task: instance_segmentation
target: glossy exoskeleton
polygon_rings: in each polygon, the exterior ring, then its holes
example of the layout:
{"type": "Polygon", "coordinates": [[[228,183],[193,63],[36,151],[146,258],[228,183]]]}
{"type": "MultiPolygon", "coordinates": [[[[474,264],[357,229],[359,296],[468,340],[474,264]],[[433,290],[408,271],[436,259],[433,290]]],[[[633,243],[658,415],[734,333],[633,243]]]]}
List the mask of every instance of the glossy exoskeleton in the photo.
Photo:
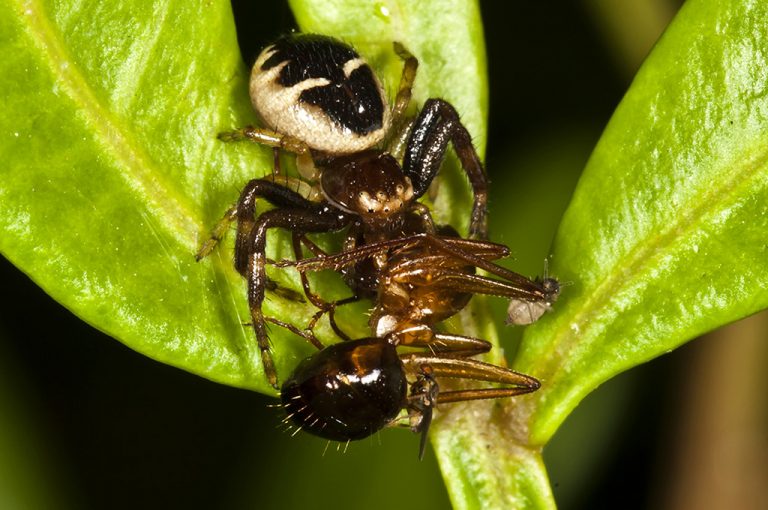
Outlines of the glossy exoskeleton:
{"type": "MultiPolygon", "coordinates": [[[[390,134],[391,128],[406,126],[403,116],[409,102],[418,61],[398,44],[395,49],[405,62],[399,90],[393,107],[390,112],[382,87],[369,67],[351,47],[329,37],[307,34],[294,34],[283,38],[264,50],[257,60],[251,76],[251,100],[265,127],[261,128],[248,127],[219,135],[222,140],[248,140],[297,154],[300,168],[309,161],[312,170],[304,172],[306,179],[318,179],[319,198],[299,193],[286,177],[277,175],[250,181],[244,188],[236,205],[229,209],[197,254],[198,261],[207,255],[226,231],[230,222],[237,221],[235,268],[247,279],[250,314],[266,376],[272,387],[278,387],[265,322],[262,305],[269,282],[265,272],[267,231],[276,227],[293,232],[296,255],[300,259],[300,243],[306,233],[347,230],[344,250],[402,237],[412,232],[404,227],[407,217],[414,214],[429,217],[429,212],[416,200],[426,192],[440,167],[449,142],[453,145],[474,192],[474,203],[470,219],[470,237],[486,238],[487,177],[469,136],[452,105],[441,99],[428,99],[408,131],[401,165],[390,151],[375,147],[389,136],[397,143],[402,137],[400,132],[390,134]],[[276,207],[256,216],[256,203],[260,198],[276,207]]],[[[302,276],[305,290],[314,303],[320,303],[308,290],[306,279],[302,276]]],[[[386,253],[376,257],[377,265],[385,264],[386,253]]]]}

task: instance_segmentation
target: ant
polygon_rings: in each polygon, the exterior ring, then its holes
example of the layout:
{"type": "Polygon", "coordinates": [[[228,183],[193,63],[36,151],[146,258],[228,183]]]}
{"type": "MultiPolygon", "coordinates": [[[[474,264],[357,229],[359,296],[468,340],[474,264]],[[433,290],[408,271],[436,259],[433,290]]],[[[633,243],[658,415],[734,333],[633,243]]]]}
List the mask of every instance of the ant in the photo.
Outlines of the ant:
{"type": "Polygon", "coordinates": [[[504,296],[539,307],[549,307],[559,296],[559,283],[551,278],[533,282],[490,261],[509,255],[507,246],[484,241],[459,238],[452,228],[443,225],[436,234],[423,233],[366,245],[336,254],[278,263],[282,266],[294,266],[301,271],[329,269],[338,271],[388,251],[387,265],[382,268],[366,267],[379,273],[360,280],[379,282],[369,325],[376,336],[346,341],[323,348],[300,363],[282,387],[281,398],[289,420],[300,428],[320,437],[340,441],[361,439],[396,422],[402,410],[407,409],[412,432],[421,433],[420,458],[424,452],[433,410],[438,404],[515,396],[539,389],[539,382],[532,377],[505,368],[468,358],[490,351],[491,343],[481,339],[436,331],[435,324],[459,312],[474,293],[504,296]],[[436,378],[455,378],[504,384],[499,388],[478,388],[441,391],[436,378]],[[397,353],[397,347],[423,348],[429,352],[397,353]],[[496,279],[475,274],[477,267],[503,279],[496,279]]]}
{"type": "MultiPolygon", "coordinates": [[[[247,279],[250,314],[267,380],[277,390],[278,383],[266,328],[266,321],[279,322],[265,317],[262,312],[265,290],[274,284],[266,276],[266,239],[269,228],[289,229],[297,239],[306,241],[305,234],[347,230],[344,250],[399,238],[414,232],[429,232],[431,221],[427,208],[416,201],[426,192],[441,166],[449,142],[453,145],[474,192],[474,203],[469,226],[470,238],[486,238],[487,177],[467,131],[453,106],[441,99],[428,99],[412,124],[404,119],[419,61],[401,45],[395,43],[395,51],[405,61],[396,100],[390,112],[382,86],[369,66],[350,46],[330,37],[312,34],[291,34],[280,39],[262,51],[253,67],[250,84],[251,101],[266,128],[247,127],[218,135],[224,141],[247,140],[296,154],[298,167],[306,179],[317,179],[321,198],[307,198],[287,185],[291,180],[278,175],[252,180],[245,185],[236,204],[228,210],[196,255],[198,261],[209,254],[233,221],[237,222],[235,269],[247,279]],[[401,166],[390,151],[374,148],[388,137],[397,145],[408,134],[401,166]],[[260,197],[276,207],[256,216],[256,203],[260,197]],[[413,229],[405,225],[413,213],[423,219],[423,226],[413,229]]],[[[294,241],[296,259],[301,257],[299,243],[294,241]]],[[[385,264],[385,254],[376,257],[377,265],[385,264]]],[[[302,276],[305,290],[309,287],[302,276]]]]}

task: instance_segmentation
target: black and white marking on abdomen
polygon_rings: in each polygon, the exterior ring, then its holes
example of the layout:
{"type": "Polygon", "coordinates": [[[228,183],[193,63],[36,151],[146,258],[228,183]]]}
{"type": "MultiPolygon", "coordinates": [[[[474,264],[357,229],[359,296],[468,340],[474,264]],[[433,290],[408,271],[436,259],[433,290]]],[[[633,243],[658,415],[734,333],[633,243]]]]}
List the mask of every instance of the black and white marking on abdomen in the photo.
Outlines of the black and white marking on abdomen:
{"type": "Polygon", "coordinates": [[[382,86],[368,64],[349,46],[329,37],[312,34],[295,34],[282,38],[261,53],[252,70],[250,92],[253,105],[268,127],[300,139],[315,149],[336,154],[360,151],[373,146],[381,140],[389,127],[390,114],[382,86]]]}

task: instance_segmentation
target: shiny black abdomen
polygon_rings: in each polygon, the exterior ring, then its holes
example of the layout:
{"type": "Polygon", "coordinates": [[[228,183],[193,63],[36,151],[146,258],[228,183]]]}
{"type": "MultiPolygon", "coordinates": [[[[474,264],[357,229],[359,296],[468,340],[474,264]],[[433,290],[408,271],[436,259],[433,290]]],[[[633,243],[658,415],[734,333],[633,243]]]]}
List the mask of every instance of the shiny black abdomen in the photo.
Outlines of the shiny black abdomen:
{"type": "Polygon", "coordinates": [[[404,407],[407,393],[407,383],[403,365],[398,356],[394,346],[381,339],[366,338],[332,345],[302,361],[282,387],[281,396],[285,409],[292,422],[308,432],[321,437],[338,441],[362,439],[381,429],[393,420],[404,407]]]}

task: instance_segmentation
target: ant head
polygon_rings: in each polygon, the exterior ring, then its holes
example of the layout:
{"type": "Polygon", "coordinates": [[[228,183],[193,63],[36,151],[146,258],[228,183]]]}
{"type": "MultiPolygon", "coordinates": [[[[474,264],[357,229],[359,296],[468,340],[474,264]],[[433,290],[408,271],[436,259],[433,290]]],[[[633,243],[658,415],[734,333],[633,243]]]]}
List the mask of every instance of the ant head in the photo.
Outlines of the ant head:
{"type": "Polygon", "coordinates": [[[364,223],[378,223],[390,221],[393,216],[401,216],[414,199],[413,187],[409,178],[404,175],[400,166],[392,156],[386,153],[371,150],[333,159],[323,168],[321,176],[321,189],[326,198],[335,206],[345,211],[360,216],[364,223]]]}

